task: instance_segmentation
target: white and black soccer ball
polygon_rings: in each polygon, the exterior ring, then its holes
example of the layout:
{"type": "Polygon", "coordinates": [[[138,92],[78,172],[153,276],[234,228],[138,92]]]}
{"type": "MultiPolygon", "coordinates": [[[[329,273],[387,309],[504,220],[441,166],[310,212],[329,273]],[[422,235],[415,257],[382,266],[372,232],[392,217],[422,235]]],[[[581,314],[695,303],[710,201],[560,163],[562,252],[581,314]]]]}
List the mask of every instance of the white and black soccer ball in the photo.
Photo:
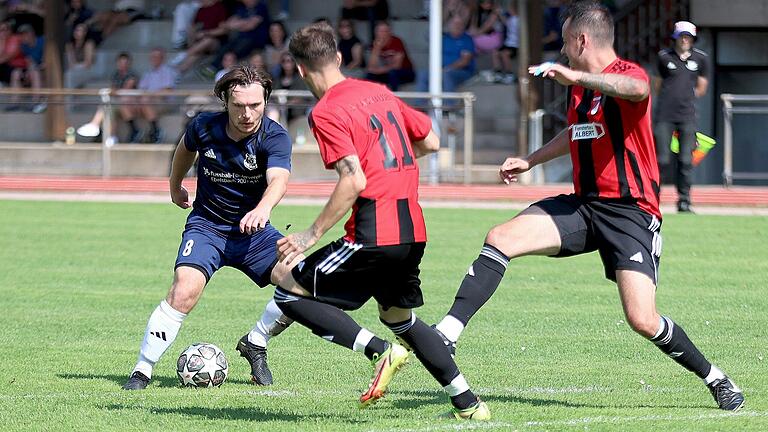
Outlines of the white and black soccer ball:
{"type": "Polygon", "coordinates": [[[195,387],[218,387],[225,381],[228,374],[228,361],[223,351],[213,344],[207,343],[197,343],[188,347],[182,352],[177,361],[177,374],[182,386],[195,387]]]}

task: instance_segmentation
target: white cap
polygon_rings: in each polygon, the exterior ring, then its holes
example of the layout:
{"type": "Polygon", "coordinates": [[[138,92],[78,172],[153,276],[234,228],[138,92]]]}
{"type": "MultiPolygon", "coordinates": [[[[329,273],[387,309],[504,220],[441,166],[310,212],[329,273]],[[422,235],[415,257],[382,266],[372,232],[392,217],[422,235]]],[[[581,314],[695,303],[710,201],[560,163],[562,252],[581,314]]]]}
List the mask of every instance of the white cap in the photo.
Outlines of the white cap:
{"type": "Polygon", "coordinates": [[[672,36],[673,39],[678,39],[682,34],[687,34],[695,38],[697,37],[697,31],[696,26],[692,23],[688,21],[677,21],[674,26],[674,30],[672,36]]]}

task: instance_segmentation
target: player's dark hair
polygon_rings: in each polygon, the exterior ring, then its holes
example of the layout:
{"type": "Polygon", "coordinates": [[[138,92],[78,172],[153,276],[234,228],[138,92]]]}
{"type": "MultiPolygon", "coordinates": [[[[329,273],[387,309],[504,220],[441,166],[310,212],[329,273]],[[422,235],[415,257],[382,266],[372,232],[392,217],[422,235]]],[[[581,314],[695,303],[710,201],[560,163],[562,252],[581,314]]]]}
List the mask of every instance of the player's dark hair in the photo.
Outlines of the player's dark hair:
{"type": "Polygon", "coordinates": [[[311,70],[318,70],[327,65],[336,62],[337,57],[337,46],[332,27],[327,23],[322,22],[306,26],[294,32],[289,43],[289,50],[296,62],[311,70]]]}
{"type": "Polygon", "coordinates": [[[226,106],[230,95],[233,88],[237,86],[247,86],[253,84],[258,84],[262,86],[264,90],[264,96],[265,104],[268,100],[272,90],[272,77],[262,68],[256,68],[247,64],[239,64],[220,78],[216,83],[214,89],[214,93],[226,106]]]}
{"type": "Polygon", "coordinates": [[[569,26],[571,31],[579,33],[583,32],[589,34],[600,47],[609,47],[613,45],[614,39],[614,23],[613,18],[609,10],[599,2],[591,0],[583,0],[581,1],[574,1],[567,9],[564,17],[571,20],[569,26]]]}

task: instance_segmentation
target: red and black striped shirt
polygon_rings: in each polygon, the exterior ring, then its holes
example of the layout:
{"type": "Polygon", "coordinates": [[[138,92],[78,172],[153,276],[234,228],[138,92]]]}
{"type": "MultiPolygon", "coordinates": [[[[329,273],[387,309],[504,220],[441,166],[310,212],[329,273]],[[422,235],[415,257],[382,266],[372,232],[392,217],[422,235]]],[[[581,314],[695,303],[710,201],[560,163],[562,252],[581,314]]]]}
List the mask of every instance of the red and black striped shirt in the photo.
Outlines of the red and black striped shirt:
{"type": "MultiPolygon", "coordinates": [[[[651,102],[650,97],[638,102],[604,95],[597,91],[573,85],[569,90],[568,124],[575,193],[579,196],[590,199],[618,199],[635,201],[641,209],[660,218],[659,203],[660,179],[651,124],[651,102]]],[[[604,69],[602,73],[619,74],[649,82],[646,72],[637,64],[618,58],[604,69]]]]}
{"type": "Polygon", "coordinates": [[[318,142],[321,156],[327,168],[331,169],[342,158],[351,155],[357,155],[367,180],[366,188],[361,192],[352,209],[352,214],[345,225],[345,240],[367,246],[381,246],[423,242],[427,239],[422,210],[418,202],[419,171],[411,142],[425,139],[431,129],[431,121],[428,116],[410,107],[382,85],[355,79],[348,78],[329,89],[312,110],[309,120],[310,127],[318,142]]]}

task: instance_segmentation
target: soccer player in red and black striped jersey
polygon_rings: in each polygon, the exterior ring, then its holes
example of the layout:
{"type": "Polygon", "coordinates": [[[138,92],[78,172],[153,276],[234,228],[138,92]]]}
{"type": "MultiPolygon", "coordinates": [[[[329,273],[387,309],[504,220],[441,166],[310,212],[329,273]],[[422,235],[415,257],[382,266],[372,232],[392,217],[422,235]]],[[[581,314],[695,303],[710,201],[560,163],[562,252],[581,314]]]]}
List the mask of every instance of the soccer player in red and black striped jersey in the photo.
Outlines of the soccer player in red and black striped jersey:
{"type": "Polygon", "coordinates": [[[382,396],[394,374],[409,356],[404,347],[381,339],[357,324],[343,309],[356,310],[373,297],[379,305],[379,317],[416,355],[449,395],[456,418],[484,420],[491,418],[487,406],[475,396],[436,332],[414,315],[412,309],[423,305],[419,276],[419,267],[427,240],[422,210],[418,202],[419,169],[416,158],[439,150],[439,140],[432,130],[430,118],[408,106],[382,85],[344,77],[340,70],[341,56],[337,51],[332,29],[323,23],[299,29],[291,38],[289,49],[307,86],[319,100],[310,115],[309,122],[326,168],[336,169],[339,179],[327,203],[310,228],[277,241],[281,261],[289,262],[313,245],[351,209],[351,215],[345,225],[346,234],[340,239],[317,250],[278,279],[275,300],[284,313],[327,340],[365,354],[374,364],[374,375],[369,388],[360,398],[361,407],[368,406],[382,396]]]}
{"type": "Polygon", "coordinates": [[[704,380],[721,409],[738,410],[744,402],[743,393],[715,366],[708,362],[679,325],[656,311],[655,294],[661,245],[659,199],[659,177],[651,126],[651,106],[648,76],[640,66],[617,57],[613,47],[613,20],[606,8],[594,1],[582,1],[571,4],[563,29],[564,45],[562,51],[568,58],[571,67],[549,62],[529,68],[531,74],[552,79],[569,88],[568,127],[540,149],[524,158],[509,157],[500,168],[501,179],[508,184],[534,166],[570,153],[573,166],[574,194],[557,196],[537,202],[509,221],[490,229],[480,254],[463,280],[450,311],[437,326],[449,347],[455,350],[455,343],[469,320],[490,297],[498,286],[511,258],[527,255],[562,257],[599,251],[607,278],[617,283],[627,321],[633,330],[650,340],[672,359],[704,380]]]}

